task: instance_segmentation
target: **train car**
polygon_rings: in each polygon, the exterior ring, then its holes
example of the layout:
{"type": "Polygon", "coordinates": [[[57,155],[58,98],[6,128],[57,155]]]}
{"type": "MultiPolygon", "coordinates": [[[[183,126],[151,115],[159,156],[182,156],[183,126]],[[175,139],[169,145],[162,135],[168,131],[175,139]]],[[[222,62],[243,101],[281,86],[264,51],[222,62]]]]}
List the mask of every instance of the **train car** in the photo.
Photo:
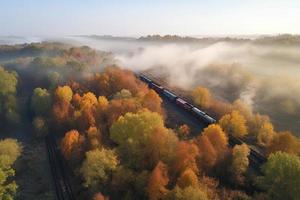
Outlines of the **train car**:
{"type": "Polygon", "coordinates": [[[193,114],[198,117],[198,118],[203,119],[203,117],[204,117],[206,113],[202,111],[198,108],[197,107],[193,107],[192,110],[193,114]]]}
{"type": "Polygon", "coordinates": [[[186,110],[191,111],[193,107],[193,106],[184,100],[180,98],[177,98],[176,100],[176,104],[186,110]]]}
{"type": "Polygon", "coordinates": [[[166,89],[163,90],[163,95],[169,99],[169,100],[174,101],[176,100],[177,96],[178,95],[176,95],[170,91],[166,89]]]}
{"type": "Polygon", "coordinates": [[[144,75],[139,75],[140,79],[145,82],[149,84],[153,81],[144,75]]]}
{"type": "Polygon", "coordinates": [[[192,109],[192,113],[198,118],[205,121],[206,123],[211,124],[215,123],[217,121],[211,117],[204,112],[199,109],[200,108],[194,107],[192,109]]]}
{"type": "Polygon", "coordinates": [[[206,122],[207,120],[207,123],[211,124],[216,123],[216,120],[208,115],[206,113],[205,116],[204,115],[206,122]]]}
{"type": "Polygon", "coordinates": [[[161,86],[153,82],[151,82],[149,86],[151,88],[157,92],[157,93],[161,93],[162,92],[164,88],[161,86]]]}

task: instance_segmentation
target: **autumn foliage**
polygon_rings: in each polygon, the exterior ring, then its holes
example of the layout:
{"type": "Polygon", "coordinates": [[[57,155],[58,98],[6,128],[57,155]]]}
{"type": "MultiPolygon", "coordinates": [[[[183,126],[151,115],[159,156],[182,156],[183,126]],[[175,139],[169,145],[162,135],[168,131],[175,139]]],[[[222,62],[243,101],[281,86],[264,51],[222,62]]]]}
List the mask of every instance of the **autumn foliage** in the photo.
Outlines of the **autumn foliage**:
{"type": "Polygon", "coordinates": [[[112,66],[105,69],[105,71],[97,74],[90,80],[92,88],[97,94],[105,96],[109,96],[118,92],[122,90],[122,89],[126,89],[128,90],[134,95],[147,89],[145,85],[141,82],[137,80],[132,72],[127,70],[120,70],[119,68],[115,67],[112,66]]]}
{"type": "Polygon", "coordinates": [[[184,172],[188,168],[192,170],[196,173],[198,173],[199,169],[198,169],[196,160],[199,153],[198,147],[194,144],[190,142],[180,141],[177,146],[175,153],[175,156],[172,168],[173,168],[173,172],[176,174],[184,172]]]}
{"type": "Polygon", "coordinates": [[[168,172],[167,166],[163,163],[162,162],[158,162],[158,163],[150,175],[147,187],[147,192],[149,199],[150,200],[156,200],[163,199],[163,197],[167,194],[168,190],[166,187],[169,181],[168,172]]]}
{"type": "Polygon", "coordinates": [[[177,181],[177,185],[182,188],[189,187],[189,186],[196,187],[198,186],[198,178],[194,171],[190,169],[186,169],[180,176],[177,181]]]}
{"type": "Polygon", "coordinates": [[[293,135],[289,132],[280,132],[275,136],[270,145],[268,148],[268,154],[279,151],[284,152],[291,154],[299,155],[300,153],[300,143],[298,139],[293,135]]]}
{"type": "Polygon", "coordinates": [[[82,135],[81,136],[77,130],[72,130],[68,132],[67,132],[61,142],[61,148],[63,156],[68,160],[80,160],[81,155],[82,156],[84,140],[84,138],[82,135]]]}
{"type": "Polygon", "coordinates": [[[220,119],[219,123],[220,125],[226,133],[230,134],[236,137],[243,137],[248,134],[248,130],[244,116],[242,115],[237,111],[234,111],[229,114],[225,115],[220,119]]]}
{"type": "Polygon", "coordinates": [[[212,102],[212,98],[209,90],[203,87],[200,87],[200,86],[196,88],[192,91],[192,96],[195,103],[201,107],[206,109],[210,107],[212,102]]]}
{"type": "MultiPolygon", "coordinates": [[[[165,127],[166,114],[163,109],[161,97],[153,90],[148,88],[129,71],[120,69],[116,67],[110,67],[88,78],[90,79],[83,83],[74,82],[68,86],[59,86],[54,91],[52,108],[53,122],[58,125],[62,125],[72,131],[66,132],[61,142],[62,155],[70,162],[81,176],[84,185],[91,193],[90,197],[96,199],[109,199],[102,194],[109,194],[110,198],[117,199],[121,196],[127,199],[214,199],[248,197],[244,192],[235,192],[218,185],[218,179],[225,183],[238,187],[246,187],[245,182],[248,171],[249,162],[248,158],[250,151],[246,145],[236,145],[232,150],[229,146],[228,135],[243,138],[247,136],[255,138],[261,146],[267,148],[268,152],[282,151],[294,154],[299,154],[299,143],[288,133],[276,133],[269,119],[265,116],[254,113],[246,103],[238,99],[232,103],[227,103],[214,99],[208,89],[199,87],[194,90],[192,96],[197,104],[221,118],[218,124],[212,124],[207,127],[197,136],[191,139],[191,129],[186,123],[174,130],[165,127]]],[[[41,123],[36,123],[38,128],[42,130],[41,123]]],[[[43,96],[46,91],[41,91],[43,96]]]]}

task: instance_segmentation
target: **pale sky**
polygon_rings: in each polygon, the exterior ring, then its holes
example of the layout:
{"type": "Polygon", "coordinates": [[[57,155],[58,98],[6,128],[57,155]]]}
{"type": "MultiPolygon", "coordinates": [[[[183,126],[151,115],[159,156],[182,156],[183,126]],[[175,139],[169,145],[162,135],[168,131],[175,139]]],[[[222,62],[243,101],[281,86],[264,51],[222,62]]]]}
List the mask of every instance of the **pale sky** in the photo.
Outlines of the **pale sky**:
{"type": "Polygon", "coordinates": [[[119,36],[138,36],[152,34],[203,35],[236,34],[270,34],[285,33],[300,34],[300,0],[210,0],[208,1],[200,0],[103,0],[0,0],[0,35],[5,36],[9,35],[20,36],[60,36],[90,34],[96,34],[100,35],[107,34],[119,36]]]}

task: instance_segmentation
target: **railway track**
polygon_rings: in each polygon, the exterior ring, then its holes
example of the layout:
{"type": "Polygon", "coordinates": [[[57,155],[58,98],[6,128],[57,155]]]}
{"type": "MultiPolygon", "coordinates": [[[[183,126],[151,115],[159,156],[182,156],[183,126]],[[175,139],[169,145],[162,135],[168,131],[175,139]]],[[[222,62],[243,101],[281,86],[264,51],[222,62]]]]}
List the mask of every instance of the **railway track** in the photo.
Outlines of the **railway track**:
{"type": "Polygon", "coordinates": [[[49,162],[53,179],[56,193],[57,200],[75,200],[69,179],[68,174],[65,169],[65,166],[64,161],[60,152],[58,148],[57,144],[53,135],[48,135],[46,138],[46,144],[49,162]]]}
{"type": "MultiPolygon", "coordinates": [[[[250,165],[260,173],[260,168],[262,164],[264,164],[267,160],[265,156],[250,146],[250,153],[249,157],[250,165]]],[[[137,74],[138,77],[147,84],[149,85],[149,87],[154,89],[160,96],[164,96],[164,94],[162,91],[166,90],[174,94],[176,96],[173,98],[180,98],[178,94],[177,96],[175,93],[170,91],[159,84],[155,81],[154,81],[150,78],[142,74],[141,75],[137,74]]],[[[233,146],[237,144],[239,145],[243,143],[247,144],[247,143],[240,139],[229,135],[229,145],[233,147],[233,146]]],[[[177,105],[179,109],[182,109],[193,116],[194,116],[189,108],[185,108],[184,106],[179,106],[177,105]]],[[[191,107],[195,107],[193,104],[189,103],[186,101],[185,105],[186,104],[190,105],[191,107]]],[[[170,103],[174,103],[174,101],[172,101],[168,98],[163,98],[170,101],[170,103]]],[[[203,119],[196,118],[199,120],[201,120],[202,124],[204,122],[203,119]]],[[[213,120],[214,122],[215,124],[216,120],[213,120]]],[[[208,123],[208,125],[210,124],[212,123],[208,123]]]]}

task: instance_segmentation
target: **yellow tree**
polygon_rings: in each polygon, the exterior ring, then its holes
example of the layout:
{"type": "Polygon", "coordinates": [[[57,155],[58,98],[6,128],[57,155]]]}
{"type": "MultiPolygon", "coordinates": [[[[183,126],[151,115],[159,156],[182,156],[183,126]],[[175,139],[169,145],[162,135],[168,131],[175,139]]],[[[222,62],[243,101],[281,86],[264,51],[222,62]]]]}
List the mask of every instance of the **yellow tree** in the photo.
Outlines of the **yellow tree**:
{"type": "Polygon", "coordinates": [[[247,126],[246,125],[246,121],[244,117],[237,111],[233,111],[229,114],[227,114],[222,117],[219,121],[219,123],[223,130],[227,133],[232,135],[236,137],[243,137],[248,134],[247,126]]]}
{"type": "MultiPolygon", "coordinates": [[[[77,97],[75,98],[77,102],[77,108],[75,112],[74,113],[74,117],[76,118],[78,127],[82,130],[86,130],[87,129],[91,126],[95,126],[96,124],[96,112],[98,104],[98,101],[96,97],[93,93],[89,92],[87,92],[81,97],[77,97]]],[[[74,98],[73,96],[73,100],[74,102],[74,98]]]]}
{"type": "Polygon", "coordinates": [[[196,88],[192,91],[192,97],[195,103],[200,106],[204,108],[209,108],[211,106],[212,98],[209,90],[203,87],[200,86],[196,88]]]}
{"type": "Polygon", "coordinates": [[[300,151],[300,143],[298,138],[297,138],[291,133],[287,131],[286,132],[282,132],[277,134],[276,136],[272,141],[272,142],[268,148],[268,153],[271,153],[279,151],[284,152],[291,154],[299,155],[300,151]]]}
{"type": "Polygon", "coordinates": [[[198,178],[194,171],[188,168],[188,169],[185,170],[180,176],[177,181],[177,185],[181,188],[190,187],[188,186],[197,187],[198,185],[198,178]]]}
{"type": "Polygon", "coordinates": [[[59,87],[54,91],[55,101],[53,107],[53,113],[55,120],[59,123],[65,122],[69,122],[70,121],[73,110],[72,105],[71,107],[70,101],[72,100],[73,94],[72,89],[68,86],[59,87]]]}
{"type": "Polygon", "coordinates": [[[99,107],[103,109],[107,108],[107,107],[109,103],[106,97],[104,96],[99,96],[98,99],[98,103],[99,107]]]}
{"type": "Polygon", "coordinates": [[[276,135],[276,133],[274,131],[273,125],[269,122],[267,122],[263,124],[259,130],[257,138],[258,144],[262,146],[269,146],[272,142],[276,135]]]}
{"type": "MultiPolygon", "coordinates": [[[[151,135],[160,128],[164,129],[164,123],[162,117],[158,113],[152,112],[148,110],[142,110],[137,113],[128,113],[121,117],[111,126],[110,131],[110,137],[113,141],[119,145],[118,149],[120,153],[123,158],[128,164],[137,168],[145,167],[144,164],[145,157],[147,154],[148,148],[147,150],[148,144],[154,139],[151,139],[151,135]]],[[[164,135],[168,134],[163,130],[161,131],[164,135]]]]}
{"type": "Polygon", "coordinates": [[[73,95],[73,93],[72,89],[68,86],[62,86],[64,87],[59,86],[55,91],[55,97],[56,97],[58,101],[64,101],[69,103],[72,99],[73,95]]]}
{"type": "Polygon", "coordinates": [[[228,140],[227,136],[220,126],[216,124],[211,124],[213,125],[210,125],[206,128],[203,131],[202,135],[207,136],[217,153],[219,157],[221,157],[225,154],[228,149],[228,140]]]}
{"type": "Polygon", "coordinates": [[[114,172],[117,168],[119,162],[118,158],[116,154],[113,150],[103,148],[101,149],[97,149],[86,152],[86,157],[84,161],[80,170],[81,173],[85,181],[84,185],[93,189],[99,189],[99,186],[101,186],[105,185],[111,176],[113,171],[114,172]]]}
{"type": "Polygon", "coordinates": [[[98,102],[97,98],[96,97],[93,93],[89,92],[85,93],[81,99],[80,104],[80,108],[83,109],[88,109],[93,106],[96,106],[98,102]]]}
{"type": "Polygon", "coordinates": [[[231,166],[231,171],[234,184],[235,183],[237,183],[242,184],[244,181],[244,175],[248,168],[249,162],[249,161],[248,157],[250,153],[250,149],[249,148],[246,144],[241,144],[243,145],[235,145],[233,149],[232,156],[233,158],[231,166]]]}

